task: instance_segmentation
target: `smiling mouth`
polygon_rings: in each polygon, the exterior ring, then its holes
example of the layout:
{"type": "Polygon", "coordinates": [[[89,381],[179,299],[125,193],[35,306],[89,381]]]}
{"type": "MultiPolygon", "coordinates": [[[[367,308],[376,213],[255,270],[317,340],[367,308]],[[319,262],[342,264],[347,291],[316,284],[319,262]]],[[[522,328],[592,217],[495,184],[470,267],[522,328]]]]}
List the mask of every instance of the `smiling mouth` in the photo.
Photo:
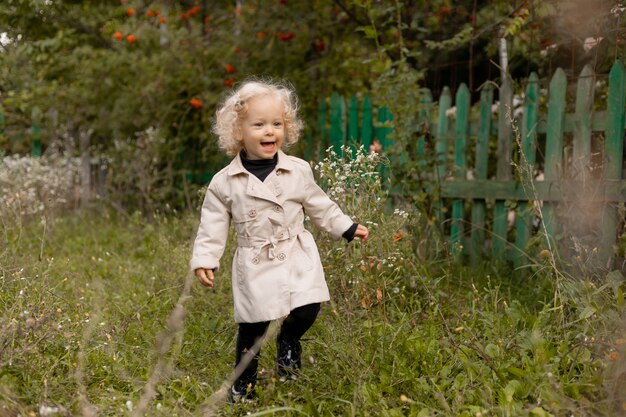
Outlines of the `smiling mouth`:
{"type": "Polygon", "coordinates": [[[275,142],[261,142],[261,146],[264,147],[273,147],[275,144],[275,142]]]}

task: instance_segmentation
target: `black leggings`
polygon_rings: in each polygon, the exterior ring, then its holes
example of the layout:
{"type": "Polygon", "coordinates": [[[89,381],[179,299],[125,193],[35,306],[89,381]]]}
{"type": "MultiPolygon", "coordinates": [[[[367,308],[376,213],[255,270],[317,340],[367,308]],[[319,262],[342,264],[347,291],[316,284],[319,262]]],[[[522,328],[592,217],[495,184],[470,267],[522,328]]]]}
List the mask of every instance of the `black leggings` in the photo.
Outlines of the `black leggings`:
{"type": "MultiPolygon", "coordinates": [[[[284,340],[296,341],[300,339],[315,321],[320,309],[320,303],[314,303],[295,308],[290,313],[283,322],[279,333],[278,338],[284,340]]],[[[247,323],[239,323],[239,327],[236,346],[236,360],[235,367],[239,364],[245,352],[251,349],[257,339],[263,336],[270,322],[247,323]]],[[[255,385],[260,349],[255,355],[253,359],[243,372],[238,381],[239,388],[244,388],[249,384],[255,385]]]]}

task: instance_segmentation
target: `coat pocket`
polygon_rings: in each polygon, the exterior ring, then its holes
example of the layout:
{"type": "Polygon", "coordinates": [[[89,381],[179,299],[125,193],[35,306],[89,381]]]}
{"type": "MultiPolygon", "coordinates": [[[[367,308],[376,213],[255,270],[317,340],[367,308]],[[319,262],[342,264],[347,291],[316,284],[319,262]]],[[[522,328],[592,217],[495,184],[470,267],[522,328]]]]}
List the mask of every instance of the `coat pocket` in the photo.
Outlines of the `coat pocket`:
{"type": "Polygon", "coordinates": [[[260,262],[256,262],[252,247],[238,247],[235,255],[236,277],[236,282],[239,287],[243,289],[245,283],[249,278],[250,275],[255,273],[251,270],[260,262]]]}
{"type": "Polygon", "coordinates": [[[315,248],[311,248],[303,238],[299,235],[296,243],[293,247],[292,255],[292,259],[297,260],[293,262],[294,268],[294,272],[297,274],[301,274],[309,271],[313,269],[314,263],[314,258],[312,255],[311,250],[316,250],[315,248]]]}

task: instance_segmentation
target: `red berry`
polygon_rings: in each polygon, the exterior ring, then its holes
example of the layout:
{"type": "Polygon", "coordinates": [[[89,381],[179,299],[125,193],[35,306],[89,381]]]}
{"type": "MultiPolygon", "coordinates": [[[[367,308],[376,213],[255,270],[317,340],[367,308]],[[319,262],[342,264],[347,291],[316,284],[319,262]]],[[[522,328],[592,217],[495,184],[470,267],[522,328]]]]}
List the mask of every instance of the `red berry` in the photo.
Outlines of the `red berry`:
{"type": "Polygon", "coordinates": [[[193,108],[198,109],[202,108],[202,103],[200,99],[196,98],[192,98],[189,103],[193,108]]]}
{"type": "Polygon", "coordinates": [[[286,42],[290,41],[291,40],[295,37],[295,34],[292,32],[277,32],[277,35],[281,41],[286,42]]]}

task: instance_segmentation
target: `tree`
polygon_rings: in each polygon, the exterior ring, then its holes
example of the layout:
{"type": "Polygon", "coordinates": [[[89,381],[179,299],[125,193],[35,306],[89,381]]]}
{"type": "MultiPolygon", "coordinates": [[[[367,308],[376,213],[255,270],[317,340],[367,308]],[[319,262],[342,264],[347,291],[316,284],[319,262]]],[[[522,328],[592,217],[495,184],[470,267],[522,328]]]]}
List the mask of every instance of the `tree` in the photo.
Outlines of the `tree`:
{"type": "MultiPolygon", "coordinates": [[[[172,188],[185,172],[198,171],[197,181],[206,181],[206,175],[224,163],[210,132],[212,113],[225,91],[252,75],[289,79],[298,89],[305,113],[315,108],[318,98],[337,88],[349,91],[368,88],[372,73],[364,58],[376,52],[361,44],[344,25],[345,17],[327,0],[316,1],[313,15],[308,2],[248,2],[214,1],[211,5],[163,1],[147,2],[122,0],[118,7],[104,1],[79,2],[67,0],[50,2],[30,0],[10,0],[9,7],[0,12],[0,28],[11,40],[0,55],[2,66],[0,92],[8,126],[16,130],[27,130],[34,121],[33,114],[43,115],[35,121],[43,126],[44,145],[62,139],[66,147],[76,146],[77,138],[89,136],[99,155],[136,158],[142,146],[159,146],[154,152],[163,172],[170,177],[164,180],[172,188]],[[138,141],[135,147],[116,146],[125,143],[133,143],[153,126],[165,140],[153,142],[138,141]]],[[[6,136],[0,146],[10,151],[25,151],[6,136]]],[[[126,187],[136,183],[128,172],[111,178],[128,177],[126,187]]]]}

